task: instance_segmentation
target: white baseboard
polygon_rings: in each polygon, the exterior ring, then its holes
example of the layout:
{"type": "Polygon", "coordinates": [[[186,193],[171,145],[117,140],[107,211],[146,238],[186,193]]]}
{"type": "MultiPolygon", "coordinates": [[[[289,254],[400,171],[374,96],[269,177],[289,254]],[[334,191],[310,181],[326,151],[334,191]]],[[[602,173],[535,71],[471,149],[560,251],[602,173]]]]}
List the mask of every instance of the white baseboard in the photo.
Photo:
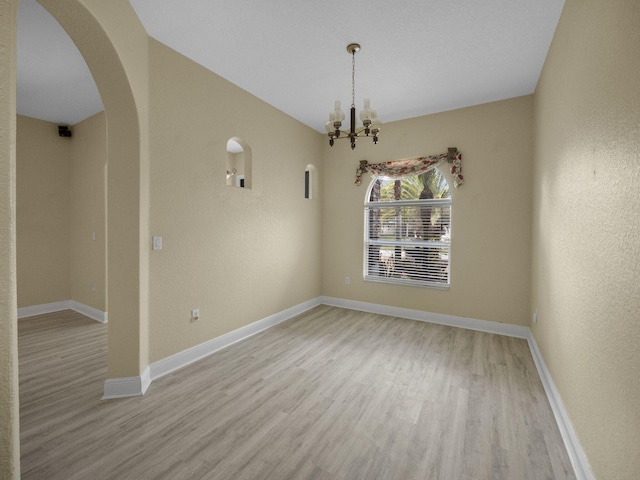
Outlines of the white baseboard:
{"type": "Polygon", "coordinates": [[[114,378],[105,380],[102,400],[116,399],[137,396],[143,396],[151,383],[149,366],[147,367],[140,376],[136,376],[119,378],[114,378]]]}
{"type": "Polygon", "coordinates": [[[87,305],[82,304],[73,300],[66,300],[57,302],[18,308],[17,314],[19,319],[66,310],[73,310],[97,321],[101,323],[107,323],[108,319],[108,314],[87,305]]]}
{"type": "Polygon", "coordinates": [[[17,312],[18,318],[24,318],[39,315],[61,311],[70,309],[70,300],[66,300],[64,301],[54,302],[50,303],[31,306],[17,308],[17,312]]]}
{"type": "Polygon", "coordinates": [[[321,302],[327,305],[385,315],[444,325],[513,337],[527,339],[529,338],[530,331],[528,327],[482,320],[423,311],[383,305],[329,297],[321,297],[321,302]]]}
{"type": "Polygon", "coordinates": [[[539,349],[533,333],[529,330],[529,335],[527,338],[530,350],[540,378],[550,404],[564,443],[566,449],[575,473],[577,480],[596,480],[590,468],[587,458],[570,420],[559,393],[539,349]]]}
{"type": "Polygon", "coordinates": [[[82,314],[97,321],[101,323],[108,323],[108,312],[103,312],[87,305],[82,304],[71,299],[70,304],[70,309],[82,314]]]}
{"type": "Polygon", "coordinates": [[[150,365],[150,375],[152,381],[195,362],[212,354],[237,342],[243,340],[260,332],[274,326],[321,304],[321,299],[318,297],[277,313],[201,344],[178,353],[154,363],[150,365]]]}

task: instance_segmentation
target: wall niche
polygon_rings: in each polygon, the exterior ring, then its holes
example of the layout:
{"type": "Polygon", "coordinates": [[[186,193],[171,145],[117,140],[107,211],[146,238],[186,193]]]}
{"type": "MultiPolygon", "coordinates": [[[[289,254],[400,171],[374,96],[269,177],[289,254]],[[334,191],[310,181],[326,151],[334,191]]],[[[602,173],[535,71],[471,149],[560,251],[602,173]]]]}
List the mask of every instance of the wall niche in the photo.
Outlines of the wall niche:
{"type": "Polygon", "coordinates": [[[248,144],[238,137],[232,137],[227,141],[226,150],[226,182],[227,186],[234,186],[234,187],[251,189],[252,183],[251,167],[252,163],[251,149],[248,144]]]}

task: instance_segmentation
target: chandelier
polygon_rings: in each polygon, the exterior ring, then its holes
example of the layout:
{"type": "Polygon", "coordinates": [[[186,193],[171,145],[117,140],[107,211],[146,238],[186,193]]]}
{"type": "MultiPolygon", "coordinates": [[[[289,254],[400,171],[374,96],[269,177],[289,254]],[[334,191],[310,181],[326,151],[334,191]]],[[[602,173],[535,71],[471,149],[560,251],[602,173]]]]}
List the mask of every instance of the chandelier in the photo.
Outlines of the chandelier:
{"type": "Polygon", "coordinates": [[[371,109],[369,99],[364,99],[364,108],[360,113],[360,119],[362,123],[362,127],[356,131],[355,87],[355,54],[361,49],[360,45],[356,43],[352,43],[347,46],[347,52],[352,55],[352,101],[350,111],[350,131],[341,130],[342,123],[345,118],[345,114],[341,109],[341,102],[336,100],[334,109],[329,116],[329,120],[326,124],[326,128],[329,138],[330,147],[334,145],[334,140],[341,138],[349,138],[352,151],[356,146],[356,142],[357,138],[363,135],[368,137],[372,137],[374,144],[377,144],[381,123],[375,110],[371,109]]]}

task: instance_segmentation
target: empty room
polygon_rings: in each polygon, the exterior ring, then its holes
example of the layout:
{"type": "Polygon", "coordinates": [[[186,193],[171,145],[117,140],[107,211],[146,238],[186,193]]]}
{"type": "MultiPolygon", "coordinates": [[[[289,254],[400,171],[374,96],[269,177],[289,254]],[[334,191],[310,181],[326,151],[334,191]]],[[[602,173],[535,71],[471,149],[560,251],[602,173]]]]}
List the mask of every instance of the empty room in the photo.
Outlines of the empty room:
{"type": "Polygon", "coordinates": [[[333,2],[180,2],[141,0],[7,0],[0,7],[0,479],[640,479],[640,219],[640,83],[640,3],[628,0],[333,2]]]}

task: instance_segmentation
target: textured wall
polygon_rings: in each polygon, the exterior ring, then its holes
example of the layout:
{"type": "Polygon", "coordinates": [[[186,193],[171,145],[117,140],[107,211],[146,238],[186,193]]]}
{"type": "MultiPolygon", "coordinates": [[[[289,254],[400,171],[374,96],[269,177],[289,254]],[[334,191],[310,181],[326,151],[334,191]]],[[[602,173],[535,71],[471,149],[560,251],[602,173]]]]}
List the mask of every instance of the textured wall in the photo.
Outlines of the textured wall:
{"type": "Polygon", "coordinates": [[[529,320],[531,183],[530,179],[532,156],[532,96],[514,99],[391,123],[384,125],[378,146],[364,139],[359,141],[355,151],[351,151],[347,141],[338,141],[331,149],[327,144],[325,156],[326,171],[323,195],[323,293],[330,296],[439,313],[521,325],[527,325],[529,320]],[[457,147],[463,154],[463,172],[466,184],[455,190],[446,166],[442,167],[452,188],[451,288],[447,291],[416,287],[387,285],[363,281],[363,206],[371,175],[364,175],[361,187],[353,186],[354,174],[359,160],[366,159],[371,163],[447,152],[447,147],[457,147]],[[351,285],[345,285],[344,277],[351,277],[351,285]]]}
{"type": "Polygon", "coordinates": [[[71,299],[101,311],[106,311],[106,126],[104,113],[100,113],[72,127],[73,138],[59,137],[56,124],[22,116],[17,116],[17,238],[18,306],[24,307],[71,299]],[[94,282],[97,289],[91,290],[94,282]],[[97,235],[94,242],[93,231],[97,235]]]}
{"type": "Polygon", "coordinates": [[[17,126],[17,157],[16,166],[17,188],[17,257],[18,279],[18,308],[67,300],[71,299],[70,280],[70,240],[69,236],[70,222],[70,163],[72,138],[59,137],[57,124],[18,115],[17,126]]]}
{"type": "Polygon", "coordinates": [[[0,1],[0,477],[4,480],[16,480],[20,478],[20,454],[18,376],[17,313],[16,272],[15,175],[16,125],[16,21],[18,5],[16,0],[0,1]]]}
{"type": "Polygon", "coordinates": [[[640,55],[640,2],[627,0],[567,0],[535,96],[536,125],[535,146],[533,291],[532,308],[537,308],[539,323],[531,326],[596,477],[607,480],[640,478],[640,299],[640,161],[640,55]]]}
{"type": "Polygon", "coordinates": [[[106,289],[106,177],[107,171],[106,120],[104,111],[74,126],[71,146],[70,169],[70,283],[71,299],[101,311],[106,311],[107,294],[106,289]]]}
{"type": "Polygon", "coordinates": [[[321,295],[320,246],[321,200],[304,199],[304,172],[308,164],[318,165],[322,150],[319,134],[158,42],[150,40],[151,168],[151,234],[163,236],[163,250],[151,252],[150,267],[150,358],[153,362],[321,295]],[[227,140],[237,136],[252,149],[252,189],[226,186],[227,140]],[[200,308],[200,321],[190,323],[190,311],[200,308]]]}

